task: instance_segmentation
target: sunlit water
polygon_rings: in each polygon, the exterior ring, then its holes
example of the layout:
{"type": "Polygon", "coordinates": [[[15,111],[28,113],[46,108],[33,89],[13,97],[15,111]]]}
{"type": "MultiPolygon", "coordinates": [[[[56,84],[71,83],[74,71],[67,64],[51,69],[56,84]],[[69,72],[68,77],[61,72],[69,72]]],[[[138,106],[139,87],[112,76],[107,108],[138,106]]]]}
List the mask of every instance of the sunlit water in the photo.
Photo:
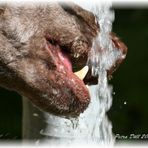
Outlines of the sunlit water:
{"type": "MultiPolygon", "coordinates": [[[[88,60],[87,64],[92,65],[92,75],[97,76],[98,78],[98,84],[94,86],[89,86],[89,89],[91,97],[91,102],[88,107],[84,113],[80,114],[79,118],[75,119],[67,119],[47,114],[32,108],[32,114],[33,118],[33,122],[41,121],[45,123],[45,126],[39,130],[39,134],[44,136],[47,138],[41,138],[46,141],[53,144],[65,144],[63,145],[72,144],[102,144],[108,144],[113,145],[114,141],[114,137],[112,133],[112,124],[108,119],[106,113],[110,108],[112,104],[112,86],[108,85],[107,74],[107,70],[111,68],[114,64],[116,60],[120,55],[121,53],[113,47],[112,42],[109,37],[109,32],[111,32],[112,27],[112,23],[114,19],[114,12],[110,10],[110,3],[95,3],[91,1],[87,2],[76,0],[75,1],[84,8],[92,11],[95,15],[98,22],[100,26],[100,32],[94,41],[88,60]],[[41,116],[42,113],[42,118],[41,116]]],[[[28,114],[24,108],[24,117],[28,116],[28,114]]],[[[25,121],[26,125],[24,131],[26,131],[26,127],[30,125],[25,121]]],[[[37,139],[36,143],[40,142],[42,139],[37,139]]],[[[28,133],[32,134],[33,132],[28,133]]],[[[29,109],[30,107],[26,108],[29,109]]]]}

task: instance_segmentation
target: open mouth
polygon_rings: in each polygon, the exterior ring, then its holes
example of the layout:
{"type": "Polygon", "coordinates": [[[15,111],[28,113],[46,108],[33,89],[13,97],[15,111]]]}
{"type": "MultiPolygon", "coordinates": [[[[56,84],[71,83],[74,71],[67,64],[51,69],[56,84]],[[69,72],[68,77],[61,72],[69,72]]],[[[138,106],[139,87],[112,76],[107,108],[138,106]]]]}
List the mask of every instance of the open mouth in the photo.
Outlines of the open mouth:
{"type": "Polygon", "coordinates": [[[60,47],[57,42],[50,39],[48,39],[48,46],[51,50],[50,54],[52,53],[53,58],[54,56],[54,61],[58,70],[62,72],[66,72],[68,74],[77,76],[81,81],[83,81],[89,70],[89,68],[86,64],[86,60],[87,60],[85,56],[85,60],[83,55],[76,54],[78,53],[73,54],[67,49],[63,47],[60,47]],[[79,59],[83,59],[83,61],[81,60],[79,59]],[[82,63],[79,63],[80,62],[82,63]]]}
{"type": "Polygon", "coordinates": [[[56,111],[62,111],[62,114],[67,116],[68,114],[73,115],[77,115],[84,111],[87,107],[90,101],[90,97],[88,89],[83,80],[87,74],[89,70],[89,66],[86,66],[87,57],[85,55],[85,61],[83,55],[79,55],[73,54],[66,48],[64,47],[60,47],[60,46],[57,42],[47,38],[47,46],[46,51],[52,60],[54,67],[53,69],[50,69],[50,73],[49,78],[50,76],[50,82],[56,93],[51,91],[51,96],[55,98],[54,99],[57,104],[58,108],[56,111]],[[83,59],[82,63],[80,61],[83,59]]]}
{"type": "MultiPolygon", "coordinates": [[[[46,37],[47,44],[46,51],[46,55],[48,52],[48,58],[50,58],[50,63],[48,63],[48,68],[49,74],[47,75],[49,82],[48,82],[50,90],[48,90],[49,92],[49,96],[51,99],[51,103],[50,112],[51,112],[58,115],[63,115],[67,117],[70,115],[71,116],[77,116],[81,113],[88,107],[90,100],[89,90],[88,89],[86,84],[96,84],[99,78],[91,76],[91,67],[86,66],[88,55],[89,49],[87,49],[85,54],[82,54],[72,53],[69,48],[64,47],[60,46],[60,43],[48,37],[49,38],[46,37]]],[[[112,40],[114,44],[119,50],[126,55],[127,49],[126,47],[116,36],[112,35],[112,40]]],[[[108,72],[108,75],[111,75],[118,66],[124,59],[125,58],[119,57],[115,64],[117,66],[113,66],[108,72]]],[[[48,108],[44,110],[49,110],[48,108]]]]}

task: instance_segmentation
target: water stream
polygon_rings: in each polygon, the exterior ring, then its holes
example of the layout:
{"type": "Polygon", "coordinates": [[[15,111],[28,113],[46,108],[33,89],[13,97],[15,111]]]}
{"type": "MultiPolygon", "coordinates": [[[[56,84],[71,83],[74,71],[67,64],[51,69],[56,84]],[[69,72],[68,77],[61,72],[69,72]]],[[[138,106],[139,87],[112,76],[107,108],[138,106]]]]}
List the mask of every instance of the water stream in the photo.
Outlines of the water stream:
{"type": "MultiPolygon", "coordinates": [[[[91,96],[92,101],[88,108],[84,113],[85,118],[89,118],[89,121],[92,120],[92,123],[89,123],[88,128],[91,129],[90,134],[89,132],[91,142],[99,144],[113,144],[114,142],[114,138],[112,132],[112,125],[110,121],[108,119],[106,113],[110,108],[112,104],[112,88],[113,87],[108,84],[107,74],[107,70],[109,70],[114,64],[116,60],[120,57],[122,53],[114,47],[109,35],[112,30],[112,23],[114,20],[114,11],[111,10],[111,3],[101,2],[96,2],[85,4],[77,1],[77,3],[83,7],[84,8],[92,12],[93,12],[96,17],[96,21],[98,22],[100,27],[100,31],[98,32],[98,36],[94,39],[92,48],[89,54],[87,65],[91,65],[92,69],[92,75],[98,77],[98,85],[89,87],[89,89],[91,96]],[[92,113],[94,114],[89,114],[92,113]]],[[[84,122],[80,115],[79,123],[81,124],[80,119],[83,123],[84,122]]]]}

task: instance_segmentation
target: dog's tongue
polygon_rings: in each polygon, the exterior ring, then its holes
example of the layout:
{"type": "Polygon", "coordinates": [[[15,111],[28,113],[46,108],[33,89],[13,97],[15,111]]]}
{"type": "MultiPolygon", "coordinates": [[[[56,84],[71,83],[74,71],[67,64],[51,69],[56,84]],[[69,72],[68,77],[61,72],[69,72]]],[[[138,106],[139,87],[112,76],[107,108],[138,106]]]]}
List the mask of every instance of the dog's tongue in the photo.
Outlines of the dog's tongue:
{"type": "MultiPolygon", "coordinates": [[[[61,63],[59,64],[62,64],[64,67],[65,68],[70,72],[72,72],[72,65],[70,60],[68,56],[69,55],[65,55],[67,54],[63,52],[64,51],[58,50],[57,52],[59,59],[61,63]]],[[[88,66],[84,66],[83,68],[76,72],[73,73],[81,80],[83,80],[85,77],[89,69],[88,66]]]]}
{"type": "Polygon", "coordinates": [[[63,52],[62,53],[59,49],[58,54],[58,56],[64,66],[70,71],[72,71],[72,65],[68,56],[63,52]]]}

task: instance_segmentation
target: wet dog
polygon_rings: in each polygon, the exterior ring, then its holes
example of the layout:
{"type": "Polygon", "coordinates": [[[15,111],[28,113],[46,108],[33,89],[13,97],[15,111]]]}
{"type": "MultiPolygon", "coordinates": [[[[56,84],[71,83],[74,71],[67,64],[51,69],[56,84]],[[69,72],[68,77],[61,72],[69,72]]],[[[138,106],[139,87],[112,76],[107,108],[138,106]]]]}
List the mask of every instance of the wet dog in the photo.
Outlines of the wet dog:
{"type": "MultiPolygon", "coordinates": [[[[93,82],[93,84],[97,80],[91,76],[90,71],[86,72],[82,79],[76,71],[87,69],[83,68],[86,63],[88,54],[91,48],[93,39],[94,39],[99,31],[99,24],[96,23],[95,16],[91,13],[72,3],[65,4],[61,3],[47,3],[49,4],[41,3],[43,4],[31,5],[11,5],[5,4],[0,6],[0,86],[16,91],[20,94],[30,99],[33,104],[45,111],[56,115],[65,116],[77,116],[86,109],[90,101],[90,96],[87,88],[85,84],[93,82]]],[[[111,34],[111,37],[114,45],[124,53],[126,53],[127,49],[126,47],[115,35],[111,34]]],[[[123,59],[118,59],[115,65],[119,65],[123,59]]],[[[115,67],[108,70],[109,75],[114,71],[115,67]]]]}

